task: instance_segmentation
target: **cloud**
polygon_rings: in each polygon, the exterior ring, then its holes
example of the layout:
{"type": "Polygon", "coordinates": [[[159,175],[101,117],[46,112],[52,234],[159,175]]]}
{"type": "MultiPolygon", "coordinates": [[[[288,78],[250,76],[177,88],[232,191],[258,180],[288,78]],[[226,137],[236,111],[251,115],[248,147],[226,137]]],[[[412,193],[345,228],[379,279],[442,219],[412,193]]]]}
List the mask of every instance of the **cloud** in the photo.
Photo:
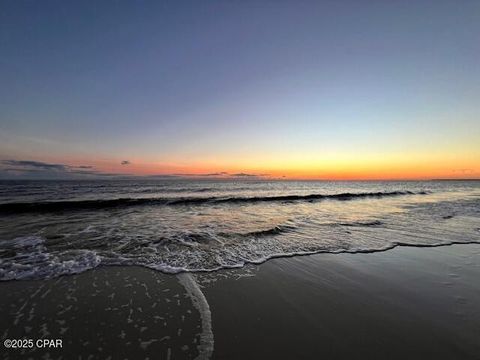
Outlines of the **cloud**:
{"type": "Polygon", "coordinates": [[[54,164],[42,162],[34,161],[30,161],[20,160],[22,161],[14,160],[2,160],[2,164],[10,166],[16,166],[28,168],[33,168],[47,170],[53,170],[64,171],[70,168],[66,165],[62,164],[54,164]]]}
{"type": "Polygon", "coordinates": [[[144,178],[149,179],[177,179],[182,178],[182,175],[170,174],[158,174],[156,175],[148,175],[144,176],[144,178]]]}
{"type": "MultiPolygon", "coordinates": [[[[252,174],[245,172],[235,173],[231,174],[225,171],[220,171],[208,173],[202,173],[198,174],[190,173],[159,174],[155,175],[137,175],[121,173],[108,173],[97,170],[94,166],[84,165],[73,165],[27,160],[0,160],[0,178],[5,179],[57,179],[61,180],[66,179],[104,179],[108,178],[137,179],[141,178],[148,179],[181,179],[189,178],[204,179],[209,178],[213,179],[258,178],[269,176],[269,174],[252,174]]],[[[122,160],[121,165],[131,165],[130,161],[122,160]]]]}
{"type": "Polygon", "coordinates": [[[41,173],[46,171],[42,169],[37,169],[33,168],[29,169],[30,168],[15,167],[11,167],[13,168],[5,168],[1,170],[8,173],[26,172],[24,173],[41,173]]]}
{"type": "Polygon", "coordinates": [[[172,174],[173,176],[184,177],[196,177],[194,178],[211,177],[224,178],[229,177],[236,178],[234,177],[249,178],[253,178],[266,177],[271,175],[269,174],[252,174],[244,172],[235,173],[231,174],[227,172],[223,171],[221,172],[206,173],[200,174],[186,173],[180,173],[172,174]]]}
{"type": "Polygon", "coordinates": [[[94,169],[94,167],[86,165],[75,166],[64,164],[56,164],[37,161],[25,160],[0,160],[0,177],[3,178],[34,179],[72,179],[93,178],[130,177],[133,175],[114,173],[105,173],[94,169]]]}
{"type": "Polygon", "coordinates": [[[206,177],[215,176],[223,176],[228,175],[228,172],[217,172],[213,173],[202,174],[199,176],[208,176],[206,177]]]}
{"type": "Polygon", "coordinates": [[[228,175],[228,172],[215,172],[213,173],[202,173],[198,174],[190,173],[178,173],[172,174],[173,176],[184,177],[222,177],[228,175]]]}
{"type": "Polygon", "coordinates": [[[241,173],[231,174],[232,177],[258,177],[259,175],[254,174],[242,173],[244,172],[241,173]]]}

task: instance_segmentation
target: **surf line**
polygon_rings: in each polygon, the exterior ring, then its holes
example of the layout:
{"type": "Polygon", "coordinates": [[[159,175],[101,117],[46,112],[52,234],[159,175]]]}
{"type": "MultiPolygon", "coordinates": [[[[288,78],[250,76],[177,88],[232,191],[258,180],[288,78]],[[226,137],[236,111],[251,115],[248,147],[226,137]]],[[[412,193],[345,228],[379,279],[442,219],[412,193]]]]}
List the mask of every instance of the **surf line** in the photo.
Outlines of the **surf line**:
{"type": "Polygon", "coordinates": [[[176,275],[180,283],[185,289],[192,302],[194,307],[198,310],[201,318],[202,331],[200,335],[200,343],[197,347],[199,353],[195,360],[206,360],[211,358],[214,347],[214,340],[212,328],[211,313],[209,305],[193,274],[186,272],[176,275]]]}

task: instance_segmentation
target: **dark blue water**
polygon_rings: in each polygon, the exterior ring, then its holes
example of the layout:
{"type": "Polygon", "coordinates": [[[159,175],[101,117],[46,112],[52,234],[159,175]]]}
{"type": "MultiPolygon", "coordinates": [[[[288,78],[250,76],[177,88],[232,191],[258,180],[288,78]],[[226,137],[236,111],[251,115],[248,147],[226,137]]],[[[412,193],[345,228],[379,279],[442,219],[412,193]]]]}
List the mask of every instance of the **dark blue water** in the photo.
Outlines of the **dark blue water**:
{"type": "Polygon", "coordinates": [[[386,250],[398,245],[434,246],[458,243],[480,242],[480,182],[469,181],[393,182],[325,182],[209,181],[175,180],[165,181],[137,180],[107,181],[0,181],[0,280],[51,278],[56,276],[81,272],[102,265],[139,265],[171,273],[186,271],[209,271],[225,268],[240,267],[247,263],[259,263],[273,257],[324,252],[365,252],[386,250]]]}

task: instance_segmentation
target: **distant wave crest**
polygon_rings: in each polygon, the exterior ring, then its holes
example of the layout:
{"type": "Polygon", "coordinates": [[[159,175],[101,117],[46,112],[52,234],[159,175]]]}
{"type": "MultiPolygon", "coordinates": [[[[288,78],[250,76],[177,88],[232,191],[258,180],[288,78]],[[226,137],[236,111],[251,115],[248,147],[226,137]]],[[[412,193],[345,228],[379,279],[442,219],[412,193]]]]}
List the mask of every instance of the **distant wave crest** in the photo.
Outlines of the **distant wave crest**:
{"type": "Polygon", "coordinates": [[[25,202],[8,203],[0,204],[0,213],[5,214],[11,214],[35,212],[56,212],[85,209],[90,210],[120,207],[154,205],[168,205],[172,206],[187,205],[198,205],[221,204],[259,203],[264,202],[296,202],[305,201],[309,202],[323,200],[338,200],[343,201],[367,198],[379,198],[406,195],[424,195],[428,193],[424,191],[417,192],[407,191],[393,191],[389,192],[375,192],[324,194],[292,195],[266,196],[242,197],[195,197],[161,198],[157,197],[151,198],[126,198],[110,199],[67,201],[50,201],[29,203],[25,202]]]}

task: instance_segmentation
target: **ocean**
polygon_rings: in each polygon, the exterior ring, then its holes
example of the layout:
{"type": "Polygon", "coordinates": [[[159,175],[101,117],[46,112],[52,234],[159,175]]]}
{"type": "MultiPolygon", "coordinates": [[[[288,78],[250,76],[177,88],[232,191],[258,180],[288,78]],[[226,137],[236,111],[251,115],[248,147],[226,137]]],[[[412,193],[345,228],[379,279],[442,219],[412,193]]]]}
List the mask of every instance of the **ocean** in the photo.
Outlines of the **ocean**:
{"type": "Polygon", "coordinates": [[[220,269],[241,267],[249,263],[261,263],[271,258],[319,253],[351,253],[384,251],[399,246],[441,246],[459,243],[480,243],[480,181],[335,182],[323,181],[272,181],[174,180],[27,181],[0,181],[0,280],[45,279],[83,272],[100,266],[121,265],[137,265],[168,273],[216,271],[220,269]]]}

